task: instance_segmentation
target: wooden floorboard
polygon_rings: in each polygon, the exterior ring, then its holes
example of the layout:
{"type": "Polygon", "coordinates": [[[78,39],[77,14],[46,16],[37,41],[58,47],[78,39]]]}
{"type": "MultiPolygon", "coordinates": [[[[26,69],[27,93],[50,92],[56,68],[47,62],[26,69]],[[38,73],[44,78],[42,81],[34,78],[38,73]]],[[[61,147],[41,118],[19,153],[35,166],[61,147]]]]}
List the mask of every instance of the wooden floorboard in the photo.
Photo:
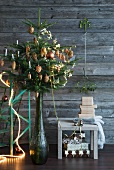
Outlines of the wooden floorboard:
{"type": "MultiPolygon", "coordinates": [[[[22,145],[22,148],[25,150],[26,154],[25,158],[20,159],[8,158],[5,162],[0,164],[0,170],[114,170],[114,145],[105,145],[103,150],[99,150],[99,159],[97,160],[95,160],[91,157],[93,157],[92,152],[89,158],[69,158],[63,157],[63,159],[62,160],[58,160],[57,157],[57,145],[50,145],[49,157],[45,165],[35,165],[33,164],[29,155],[29,152],[28,145],[22,145]]],[[[8,154],[9,150],[8,146],[3,148],[0,148],[0,154],[8,154]]]]}

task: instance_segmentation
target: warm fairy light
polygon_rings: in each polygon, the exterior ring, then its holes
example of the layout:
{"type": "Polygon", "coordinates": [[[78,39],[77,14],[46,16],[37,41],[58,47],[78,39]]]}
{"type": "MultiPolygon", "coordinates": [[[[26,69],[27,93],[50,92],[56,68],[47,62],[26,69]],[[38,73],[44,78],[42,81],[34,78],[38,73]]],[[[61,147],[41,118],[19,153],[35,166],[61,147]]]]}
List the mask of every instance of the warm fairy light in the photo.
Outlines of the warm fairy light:
{"type": "Polygon", "coordinates": [[[2,78],[3,74],[7,73],[6,72],[2,72],[0,75],[0,79],[2,83],[8,87],[10,87],[9,84],[6,83],[2,78]]]}
{"type": "MultiPolygon", "coordinates": [[[[21,127],[21,123],[20,120],[19,115],[16,111],[12,106],[12,100],[14,92],[13,88],[12,90],[11,88],[11,95],[9,101],[9,106],[11,106],[11,108],[16,116],[17,116],[18,121],[19,125],[17,126],[19,126],[18,130],[18,134],[15,140],[16,142],[16,144],[18,148],[22,153],[22,154],[18,156],[16,155],[0,155],[0,163],[2,163],[8,159],[5,158],[23,158],[25,156],[25,152],[23,150],[20,146],[18,141],[19,139],[20,131],[21,127]]],[[[2,83],[6,85],[7,87],[11,87],[2,79],[2,75],[6,73],[4,72],[3,71],[0,75],[0,79],[2,83]]]]}

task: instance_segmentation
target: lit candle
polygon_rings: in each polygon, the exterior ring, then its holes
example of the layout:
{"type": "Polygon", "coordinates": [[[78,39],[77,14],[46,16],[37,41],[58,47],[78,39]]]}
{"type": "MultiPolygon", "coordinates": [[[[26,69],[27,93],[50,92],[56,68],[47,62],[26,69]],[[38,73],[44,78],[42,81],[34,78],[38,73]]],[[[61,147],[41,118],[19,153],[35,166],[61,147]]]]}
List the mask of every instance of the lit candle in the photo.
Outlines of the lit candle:
{"type": "Polygon", "coordinates": [[[12,54],[12,59],[14,59],[14,54],[12,54]]]}
{"type": "Polygon", "coordinates": [[[65,152],[66,158],[68,154],[68,151],[66,149],[65,152]]]}
{"type": "Polygon", "coordinates": [[[73,151],[72,152],[73,157],[77,154],[75,153],[77,152],[73,151]]]}
{"type": "Polygon", "coordinates": [[[83,155],[83,151],[81,150],[79,150],[79,155],[82,156],[83,155]]]}
{"type": "Polygon", "coordinates": [[[17,46],[18,44],[18,39],[17,41],[17,46]]]}
{"type": "Polygon", "coordinates": [[[7,48],[5,48],[5,56],[7,56],[7,48]]]}
{"type": "Polygon", "coordinates": [[[31,62],[29,60],[29,70],[31,67],[31,62]]]}

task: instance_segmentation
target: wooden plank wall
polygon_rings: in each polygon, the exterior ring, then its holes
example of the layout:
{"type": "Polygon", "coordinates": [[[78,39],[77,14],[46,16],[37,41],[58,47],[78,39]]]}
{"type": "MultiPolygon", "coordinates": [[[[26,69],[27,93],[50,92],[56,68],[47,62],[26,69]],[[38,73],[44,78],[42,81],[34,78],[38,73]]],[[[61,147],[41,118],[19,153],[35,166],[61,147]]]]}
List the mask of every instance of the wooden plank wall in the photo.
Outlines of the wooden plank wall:
{"type": "MultiPolygon", "coordinates": [[[[37,0],[14,0],[1,0],[0,3],[0,53],[3,53],[4,47],[16,42],[17,38],[19,41],[19,43],[30,40],[31,38],[27,32],[27,28],[22,22],[23,18],[28,18],[37,23],[37,19],[38,7],[42,8],[41,9],[41,18],[42,20],[46,19],[50,22],[56,22],[56,24],[50,29],[54,35],[62,45],[76,44],[77,46],[74,52],[75,56],[83,58],[79,62],[78,66],[74,70],[73,76],[69,80],[67,86],[59,90],[54,93],[56,107],[56,111],[59,118],[68,118],[66,117],[75,118],[79,110],[79,106],[81,103],[81,96],[93,96],[94,102],[98,107],[96,110],[96,115],[102,115],[105,123],[103,126],[106,137],[106,143],[110,144],[114,143],[114,100],[114,46],[114,0],[64,0],[66,1],[60,0],[41,0],[43,1],[37,0]],[[93,92],[88,92],[88,94],[82,93],[77,89],[75,87],[78,81],[83,85],[84,51],[84,31],[81,29],[79,29],[79,23],[84,17],[88,18],[92,24],[91,28],[87,30],[87,73],[89,80],[97,84],[97,89],[93,92]]],[[[57,143],[57,122],[55,117],[53,104],[52,97],[51,93],[44,95],[44,106],[43,110],[44,114],[44,119],[46,132],[49,143],[57,143]]],[[[27,95],[24,95],[22,104],[20,110],[21,114],[27,115],[27,95]]],[[[35,106],[33,98],[35,94],[31,94],[31,112],[32,122],[34,121],[35,111],[35,106]]],[[[28,134],[27,134],[21,138],[21,142],[28,142],[28,134]]],[[[0,90],[1,98],[4,92],[0,90]]],[[[22,127],[24,128],[25,124],[23,122],[22,127]]]]}

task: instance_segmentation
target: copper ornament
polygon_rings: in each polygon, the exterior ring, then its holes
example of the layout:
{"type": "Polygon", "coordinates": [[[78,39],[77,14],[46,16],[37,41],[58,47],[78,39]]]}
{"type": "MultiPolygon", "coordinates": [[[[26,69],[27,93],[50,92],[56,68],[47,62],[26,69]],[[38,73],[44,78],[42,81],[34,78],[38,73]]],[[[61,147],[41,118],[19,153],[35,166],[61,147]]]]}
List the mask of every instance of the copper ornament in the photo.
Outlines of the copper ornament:
{"type": "Polygon", "coordinates": [[[28,32],[31,34],[35,33],[34,32],[34,27],[30,26],[28,32]]]}
{"type": "Polygon", "coordinates": [[[49,80],[49,76],[46,74],[44,78],[44,82],[48,82],[49,80]]]}
{"type": "Polygon", "coordinates": [[[27,56],[30,51],[30,46],[28,46],[30,45],[26,46],[26,54],[27,56]]]}
{"type": "Polygon", "coordinates": [[[10,83],[8,79],[4,82],[9,86],[10,86],[10,83]]]}
{"type": "Polygon", "coordinates": [[[42,74],[39,74],[38,76],[41,81],[42,79],[42,74]]]}
{"type": "Polygon", "coordinates": [[[48,59],[53,59],[54,57],[54,53],[52,52],[48,52],[46,56],[48,59]]]}
{"type": "Polygon", "coordinates": [[[33,40],[35,44],[38,44],[38,41],[36,37],[35,36],[33,40]]]}
{"type": "Polygon", "coordinates": [[[4,66],[4,60],[2,58],[0,61],[0,66],[4,66]]]}
{"type": "Polygon", "coordinates": [[[29,71],[28,75],[28,79],[31,79],[31,73],[29,71]]]}
{"type": "Polygon", "coordinates": [[[12,70],[15,70],[16,66],[16,62],[14,60],[12,63],[12,70]]]}
{"type": "Polygon", "coordinates": [[[37,54],[34,52],[32,55],[33,58],[36,62],[37,58],[37,54]]]}
{"type": "Polygon", "coordinates": [[[39,74],[41,72],[42,68],[39,64],[37,67],[36,65],[36,70],[39,74]]]}
{"type": "Polygon", "coordinates": [[[68,55],[70,58],[73,57],[73,51],[71,50],[69,50],[68,55]]]}

